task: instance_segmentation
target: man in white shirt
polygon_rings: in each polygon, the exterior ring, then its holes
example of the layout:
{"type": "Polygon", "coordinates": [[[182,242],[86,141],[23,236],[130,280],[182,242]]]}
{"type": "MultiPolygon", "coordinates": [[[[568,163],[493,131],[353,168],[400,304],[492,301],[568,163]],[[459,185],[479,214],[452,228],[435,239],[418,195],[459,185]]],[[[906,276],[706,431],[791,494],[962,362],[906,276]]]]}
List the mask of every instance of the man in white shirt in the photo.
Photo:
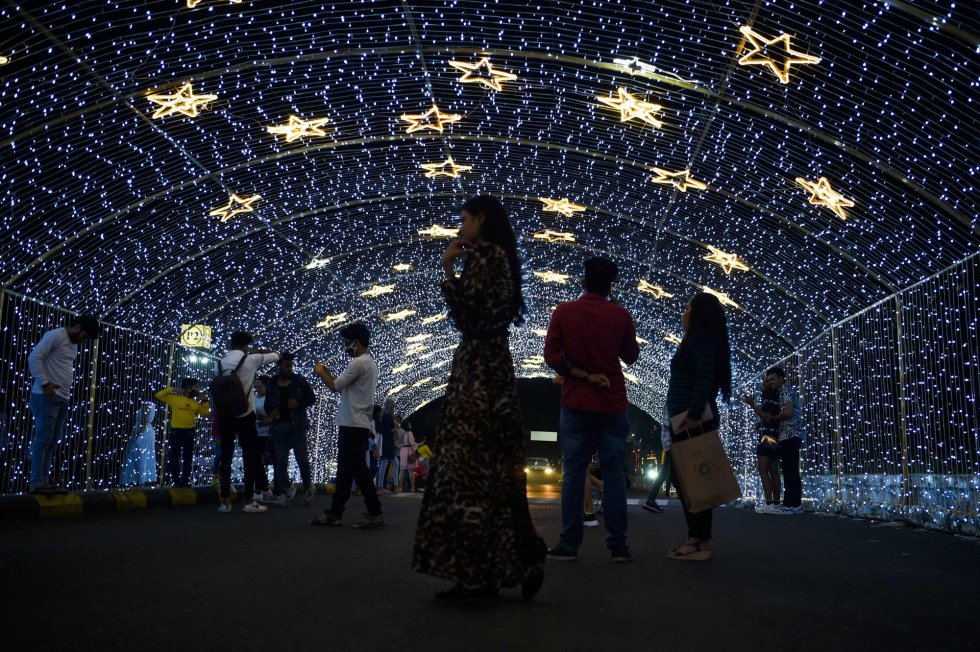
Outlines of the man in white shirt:
{"type": "Polygon", "coordinates": [[[353,359],[341,375],[335,378],[322,364],[316,363],[314,370],[324,381],[332,391],[340,391],[341,397],[335,420],[339,428],[337,482],[331,508],[312,521],[313,525],[340,526],[345,505],[351,494],[352,482],[356,482],[363,495],[368,512],[363,519],[351,527],[358,529],[381,528],[385,523],[373,478],[366,462],[364,453],[370,433],[378,376],[378,370],[375,362],[367,352],[370,334],[366,325],[355,323],[347,326],[340,331],[347,351],[353,359]]]}
{"type": "Polygon", "coordinates": [[[281,354],[263,349],[249,350],[253,335],[239,330],[231,335],[230,350],[218,363],[215,373],[226,376],[236,372],[240,380],[248,402],[247,411],[237,415],[226,415],[217,410],[220,439],[220,450],[219,477],[221,504],[218,511],[224,513],[231,512],[230,485],[231,469],[236,437],[242,450],[244,483],[243,493],[245,500],[243,511],[250,513],[266,512],[268,508],[256,501],[256,493],[269,488],[256,486],[261,474],[262,441],[258,437],[253,388],[257,371],[262,367],[278,362],[281,354]]]}
{"type": "Polygon", "coordinates": [[[31,493],[46,495],[67,493],[65,489],[49,483],[49,477],[57,441],[63,435],[66,425],[74,365],[80,343],[95,339],[99,336],[100,324],[93,315],[81,315],[70,318],[68,327],[47,331],[32,351],[28,359],[30,371],[34,379],[29,405],[34,417],[35,434],[30,445],[30,467],[29,488],[31,493]]]}

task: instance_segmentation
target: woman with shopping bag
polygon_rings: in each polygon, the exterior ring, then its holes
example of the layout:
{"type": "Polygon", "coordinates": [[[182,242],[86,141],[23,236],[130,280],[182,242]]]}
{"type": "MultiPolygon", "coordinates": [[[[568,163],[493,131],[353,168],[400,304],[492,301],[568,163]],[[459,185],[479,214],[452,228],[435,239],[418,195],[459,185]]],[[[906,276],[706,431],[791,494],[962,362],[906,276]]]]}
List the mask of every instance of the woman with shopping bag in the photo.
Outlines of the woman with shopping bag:
{"type": "Polygon", "coordinates": [[[715,400],[720,390],[726,402],[730,399],[731,391],[730,347],[725,313],[717,297],[707,293],[698,293],[688,303],[681,320],[685,334],[670,364],[671,371],[666,399],[665,422],[671,452],[672,476],[678,480],[676,488],[682,503],[688,528],[688,539],[668,552],[670,559],[690,561],[707,561],[711,558],[712,507],[737,497],[738,488],[718,436],[718,408],[715,400]]]}

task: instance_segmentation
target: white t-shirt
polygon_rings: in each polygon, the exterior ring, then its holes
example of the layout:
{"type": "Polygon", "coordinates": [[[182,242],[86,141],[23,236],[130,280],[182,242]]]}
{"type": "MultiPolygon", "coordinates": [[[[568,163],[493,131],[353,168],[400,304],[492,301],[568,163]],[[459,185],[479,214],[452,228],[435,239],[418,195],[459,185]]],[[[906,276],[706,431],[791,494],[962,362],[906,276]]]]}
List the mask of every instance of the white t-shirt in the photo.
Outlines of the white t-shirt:
{"type": "Polygon", "coordinates": [[[369,354],[365,353],[353,359],[343,373],[335,379],[335,388],[342,393],[336,416],[337,426],[370,429],[373,421],[373,411],[378,379],[378,370],[375,362],[369,354]]]}
{"type": "MultiPolygon", "coordinates": [[[[257,417],[267,416],[264,407],[266,399],[266,396],[260,396],[256,395],[254,398],[254,404],[257,417]]],[[[268,437],[270,432],[269,426],[264,424],[261,420],[257,420],[257,432],[259,437],[268,437]]]]}
{"type": "MultiPolygon", "coordinates": [[[[236,417],[243,417],[255,411],[254,394],[252,389],[257,371],[260,367],[278,362],[280,357],[278,353],[259,354],[250,353],[237,372],[247,396],[249,409],[236,417]]],[[[229,375],[244,355],[240,350],[231,350],[219,362],[224,375],[229,375]]],[[[216,375],[219,368],[216,364],[216,375]]]]}

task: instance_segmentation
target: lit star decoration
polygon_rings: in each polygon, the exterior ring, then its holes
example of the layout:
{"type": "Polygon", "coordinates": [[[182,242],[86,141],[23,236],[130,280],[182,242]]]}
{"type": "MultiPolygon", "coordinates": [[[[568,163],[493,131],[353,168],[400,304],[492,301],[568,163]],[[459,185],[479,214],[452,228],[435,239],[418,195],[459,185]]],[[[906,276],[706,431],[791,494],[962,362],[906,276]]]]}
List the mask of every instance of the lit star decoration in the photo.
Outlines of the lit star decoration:
{"type": "Polygon", "coordinates": [[[688,188],[703,190],[707,188],[706,184],[691,177],[689,168],[678,172],[671,172],[662,168],[654,167],[653,169],[656,175],[650,180],[654,183],[673,186],[678,190],[682,192],[686,192],[688,188]]]}
{"type": "Polygon", "coordinates": [[[380,296],[393,293],[395,290],[395,285],[383,285],[375,284],[368,290],[361,293],[362,297],[374,298],[380,296]]]}
{"type": "Polygon", "coordinates": [[[536,355],[525,358],[523,362],[525,366],[534,366],[539,367],[545,364],[545,358],[541,355],[536,355]]]}
{"type": "Polygon", "coordinates": [[[230,197],[227,204],[209,212],[209,216],[219,217],[221,222],[227,222],[234,216],[238,214],[253,212],[253,204],[262,198],[258,195],[253,195],[247,198],[243,198],[233,193],[230,197]]]}
{"type": "Polygon", "coordinates": [[[448,387],[448,382],[447,384],[443,384],[432,388],[432,390],[431,390],[433,393],[442,391],[443,390],[447,387],[448,387]]]}
{"type": "Polygon", "coordinates": [[[401,365],[393,368],[392,369],[392,373],[401,373],[405,371],[409,370],[415,366],[410,363],[405,363],[401,365]]]}
{"type": "Polygon", "coordinates": [[[393,271],[400,272],[405,272],[409,271],[414,268],[411,264],[405,263],[399,263],[392,267],[393,271]]]}
{"type": "Polygon", "coordinates": [[[812,182],[800,177],[796,177],[795,182],[812,194],[808,202],[813,205],[821,205],[830,208],[836,215],[842,219],[846,219],[847,215],[843,208],[855,207],[855,203],[851,200],[836,192],[825,177],[820,177],[816,183],[812,182]]]}
{"type": "Polygon", "coordinates": [[[731,306],[737,308],[741,308],[738,304],[729,298],[727,294],[718,291],[706,286],[699,286],[701,291],[713,295],[718,298],[721,304],[731,306]]]}
{"type": "Polygon", "coordinates": [[[462,115],[443,113],[436,104],[433,104],[431,109],[422,114],[403,114],[400,119],[410,124],[406,128],[406,133],[413,133],[419,131],[433,131],[441,133],[444,131],[444,125],[457,122],[462,119],[462,115]],[[430,120],[434,117],[434,121],[430,120]]]}
{"type": "Polygon", "coordinates": [[[562,242],[571,243],[576,243],[575,233],[559,232],[548,229],[545,230],[534,233],[533,238],[543,240],[550,243],[562,242]]]}
{"type": "Polygon", "coordinates": [[[406,319],[411,316],[416,314],[416,311],[412,309],[405,309],[400,311],[389,314],[385,316],[385,321],[402,321],[406,319]]]}
{"type": "Polygon", "coordinates": [[[470,63],[459,61],[449,61],[449,65],[464,73],[457,81],[464,83],[476,83],[492,90],[499,92],[503,90],[501,82],[512,81],[517,79],[516,75],[493,67],[488,58],[484,57],[475,63],[470,63]]]}
{"type": "Polygon", "coordinates": [[[344,312],[338,314],[326,316],[323,320],[316,324],[316,327],[328,329],[346,321],[348,317],[348,312],[344,312]]]}
{"type": "Polygon", "coordinates": [[[0,66],[9,64],[10,62],[10,58],[6,56],[0,55],[0,66]]]}
{"type": "Polygon", "coordinates": [[[738,63],[743,66],[754,65],[763,65],[773,72],[783,84],[788,84],[790,79],[790,67],[794,64],[807,65],[820,63],[821,58],[792,50],[790,41],[792,36],[784,33],[772,39],[767,39],[747,26],[742,26],[738,29],[749,41],[754,49],[738,59],[738,63]],[[767,48],[780,44],[779,61],[765,53],[773,51],[767,48]]]}
{"type": "Polygon", "coordinates": [[[750,267],[738,259],[736,255],[725,252],[711,245],[706,245],[710,252],[704,259],[720,266],[726,274],[730,274],[733,270],[744,271],[749,271],[750,267]]]}
{"type": "Polygon", "coordinates": [[[559,273],[552,271],[533,271],[534,275],[541,280],[546,283],[565,284],[570,277],[569,275],[559,273]]]}
{"type": "Polygon", "coordinates": [[[423,333],[415,336],[405,338],[405,341],[412,344],[422,342],[432,338],[434,335],[427,333],[423,333]]]}
{"type": "MultiPolygon", "coordinates": [[[[187,0],[187,7],[193,8],[199,5],[203,0],[187,0]]],[[[240,4],[244,0],[226,0],[232,4],[240,4]]]]}
{"type": "Polygon", "coordinates": [[[308,270],[316,269],[327,266],[330,262],[331,258],[324,258],[314,257],[304,268],[308,270]]]}
{"type": "MultiPolygon", "coordinates": [[[[429,347],[423,344],[419,344],[412,346],[406,350],[405,355],[407,357],[419,354],[420,353],[429,349],[429,347]]],[[[425,360],[425,355],[421,357],[425,360]]]]}
{"type": "Polygon", "coordinates": [[[448,315],[444,313],[439,314],[423,318],[420,322],[424,325],[428,325],[440,322],[447,319],[448,315]]]}
{"type": "Polygon", "coordinates": [[[547,330],[543,329],[535,329],[531,331],[537,336],[542,337],[546,337],[547,335],[547,330]]]}
{"type": "Polygon", "coordinates": [[[618,65],[631,75],[642,73],[652,75],[664,75],[676,80],[692,84],[699,84],[698,80],[686,79],[672,72],[666,71],[646,62],[641,61],[639,58],[635,56],[631,58],[614,58],[612,62],[618,65]]]}
{"type": "Polygon", "coordinates": [[[636,340],[638,344],[649,344],[649,341],[639,336],[636,336],[636,340]]]}
{"type": "Polygon", "coordinates": [[[438,239],[439,238],[453,238],[457,236],[459,229],[448,228],[437,225],[433,225],[426,229],[418,230],[418,234],[420,235],[438,239]]]}
{"type": "Polygon", "coordinates": [[[401,384],[391,389],[387,392],[387,396],[391,396],[397,394],[409,386],[405,384],[401,384]]]}
{"type": "Polygon", "coordinates": [[[658,299],[665,298],[672,298],[675,296],[660,286],[653,285],[644,279],[640,279],[638,286],[638,291],[648,293],[658,299]]]}
{"type": "Polygon", "coordinates": [[[670,334],[665,335],[664,339],[669,342],[675,345],[679,345],[682,341],[680,337],[672,333],[668,333],[670,334]]]}
{"type": "Polygon", "coordinates": [[[638,377],[633,374],[626,372],[622,372],[625,379],[635,384],[640,385],[641,383],[638,377]]]}
{"type": "Polygon", "coordinates": [[[420,165],[421,169],[426,170],[424,176],[428,178],[433,178],[442,176],[450,178],[455,178],[459,177],[461,172],[465,172],[473,170],[472,166],[462,165],[456,164],[450,155],[446,160],[440,163],[425,163],[420,165]]]}
{"type": "Polygon", "coordinates": [[[200,95],[194,94],[191,82],[186,82],[173,95],[161,94],[152,94],[146,98],[151,102],[161,106],[152,113],[152,118],[162,118],[178,113],[191,117],[199,115],[201,109],[205,109],[210,102],[218,99],[217,95],[204,94],[200,95]]]}
{"type": "Polygon", "coordinates": [[[631,120],[638,120],[658,128],[663,127],[663,123],[653,115],[663,109],[662,105],[639,100],[622,87],[618,87],[617,92],[618,98],[611,95],[609,97],[597,96],[597,100],[602,104],[619,111],[621,122],[627,122],[631,120]]]}
{"type": "Polygon", "coordinates": [[[421,379],[412,384],[412,387],[420,387],[433,381],[435,379],[432,377],[428,377],[421,379]]]}
{"type": "Polygon", "coordinates": [[[275,135],[280,135],[284,136],[287,143],[293,142],[301,138],[308,137],[322,137],[327,135],[321,127],[329,122],[329,118],[322,118],[309,120],[305,120],[295,115],[290,115],[288,122],[284,125],[272,126],[267,127],[268,133],[275,135]]]}
{"type": "Polygon", "coordinates": [[[554,199],[540,197],[539,200],[545,204],[542,210],[546,212],[554,212],[559,213],[567,217],[573,217],[575,213],[587,211],[585,206],[578,205],[573,203],[567,199],[554,199]]]}

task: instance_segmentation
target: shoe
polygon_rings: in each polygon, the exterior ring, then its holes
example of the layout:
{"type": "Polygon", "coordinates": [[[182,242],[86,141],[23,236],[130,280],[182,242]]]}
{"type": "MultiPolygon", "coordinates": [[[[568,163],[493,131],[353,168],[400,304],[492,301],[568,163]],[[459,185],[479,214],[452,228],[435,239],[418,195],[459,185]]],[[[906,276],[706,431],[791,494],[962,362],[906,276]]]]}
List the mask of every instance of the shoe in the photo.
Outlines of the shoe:
{"type": "Polygon", "coordinates": [[[260,505],[258,502],[252,501],[254,502],[249,503],[244,506],[242,511],[248,513],[260,513],[268,511],[268,507],[264,505],[260,505]]]}
{"type": "Polygon", "coordinates": [[[287,495],[289,500],[292,500],[295,496],[297,492],[297,488],[294,484],[289,486],[287,490],[286,495],[287,495]]]}
{"type": "Polygon", "coordinates": [[[351,525],[351,529],[369,529],[380,528],[385,525],[385,520],[383,514],[373,515],[365,514],[363,519],[351,525]]]}
{"type": "Polygon", "coordinates": [[[304,498],[304,506],[310,506],[313,500],[314,494],[312,487],[305,491],[304,498]]]}
{"type": "Polygon", "coordinates": [[[253,502],[272,503],[276,502],[279,497],[271,491],[265,490],[264,492],[253,494],[253,502]]]}
{"type": "Polygon", "coordinates": [[[772,504],[766,513],[772,515],[788,515],[793,514],[796,512],[790,508],[777,504],[772,504]]]}
{"type": "Polygon", "coordinates": [[[280,495],[273,504],[277,507],[281,508],[285,508],[289,506],[289,501],[286,495],[280,495]]]}
{"type": "Polygon", "coordinates": [[[29,493],[36,495],[42,495],[49,496],[54,494],[54,487],[48,483],[43,483],[29,490],[29,493]]]}
{"type": "Polygon", "coordinates": [[[789,507],[784,505],[781,508],[781,513],[790,515],[795,514],[803,513],[804,511],[802,506],[793,507],[789,507]]]}
{"type": "Polygon", "coordinates": [[[633,558],[628,547],[624,545],[611,548],[611,558],[613,562],[622,563],[632,562],[633,558]]]}
{"type": "Polygon", "coordinates": [[[665,512],[655,501],[648,500],[642,505],[642,509],[646,511],[651,513],[655,513],[660,514],[665,512]]]}
{"type": "Polygon", "coordinates": [[[229,503],[221,503],[216,511],[219,513],[232,513],[232,505],[229,503]]]}
{"type": "Polygon", "coordinates": [[[772,514],[774,505],[769,504],[760,504],[755,507],[755,512],[759,514],[772,514]]]}
{"type": "Polygon", "coordinates": [[[688,540],[687,542],[669,551],[667,555],[670,559],[684,561],[708,561],[711,557],[711,550],[707,546],[707,541],[700,541],[688,540]],[[694,549],[688,552],[681,551],[686,546],[694,549]]]}
{"type": "Polygon", "coordinates": [[[546,558],[553,561],[573,561],[577,560],[577,553],[578,552],[563,548],[560,544],[549,550],[548,550],[546,558]]]}
{"type": "Polygon", "coordinates": [[[525,600],[529,600],[535,596],[540,590],[543,584],[544,578],[544,568],[542,563],[531,568],[527,573],[521,583],[521,595],[525,600]]]}
{"type": "Polygon", "coordinates": [[[597,518],[594,513],[592,514],[585,514],[583,519],[583,523],[584,527],[598,527],[599,523],[597,518]]]}
{"type": "Polygon", "coordinates": [[[329,512],[325,512],[322,521],[319,517],[311,520],[310,524],[315,526],[336,527],[342,526],[343,524],[341,517],[335,515],[329,512]]]}
{"type": "Polygon", "coordinates": [[[468,589],[457,583],[451,588],[445,591],[437,592],[434,597],[439,600],[465,601],[466,600],[497,600],[499,593],[498,589],[492,588],[468,589]]]}

